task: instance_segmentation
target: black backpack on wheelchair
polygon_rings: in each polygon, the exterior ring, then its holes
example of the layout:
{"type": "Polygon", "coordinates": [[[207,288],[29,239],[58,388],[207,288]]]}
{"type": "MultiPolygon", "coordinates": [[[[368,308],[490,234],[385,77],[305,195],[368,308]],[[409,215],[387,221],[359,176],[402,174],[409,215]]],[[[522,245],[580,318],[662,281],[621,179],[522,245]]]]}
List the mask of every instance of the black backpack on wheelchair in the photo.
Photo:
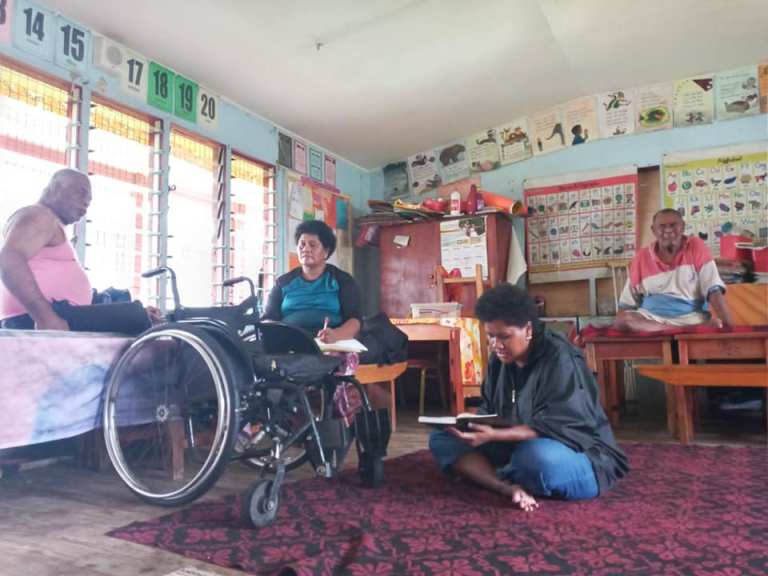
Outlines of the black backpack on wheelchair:
{"type": "Polygon", "coordinates": [[[279,494],[286,472],[309,461],[318,475],[330,478],[338,472],[353,441],[357,448],[362,484],[375,487],[383,481],[383,461],[390,434],[388,411],[372,409],[364,388],[353,377],[334,374],[343,360],[322,354],[310,334],[298,328],[279,323],[258,321],[258,303],[252,281],[242,277],[227,281],[225,285],[248,281],[252,294],[239,305],[189,309],[180,305],[174,272],[164,266],[144,274],[145,278],[168,272],[176,306],[166,322],[142,333],[125,351],[110,371],[105,394],[103,420],[106,448],[118,475],[136,495],[148,502],[165,506],[181,505],[200,497],[214,484],[230,461],[237,460],[257,470],[260,476],[243,499],[243,514],[255,527],[269,524],[275,517],[279,503],[279,494]],[[363,403],[350,427],[334,415],[333,397],[340,386],[355,388],[363,403]]]}

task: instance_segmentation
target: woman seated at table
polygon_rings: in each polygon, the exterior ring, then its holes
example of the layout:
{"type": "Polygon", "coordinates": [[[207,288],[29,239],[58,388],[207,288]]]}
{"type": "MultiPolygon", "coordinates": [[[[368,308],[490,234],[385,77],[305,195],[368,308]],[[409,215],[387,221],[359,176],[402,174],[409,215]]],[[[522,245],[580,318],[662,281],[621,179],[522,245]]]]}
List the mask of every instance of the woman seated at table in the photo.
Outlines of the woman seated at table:
{"type": "Polygon", "coordinates": [[[361,296],[359,288],[352,276],[327,262],[328,258],[335,252],[336,238],[332,229],[320,220],[304,221],[297,227],[294,237],[301,266],[279,277],[270,293],[262,320],[277,320],[303,328],[316,335],[322,341],[330,343],[345,339],[355,338],[361,327],[361,296]]]}

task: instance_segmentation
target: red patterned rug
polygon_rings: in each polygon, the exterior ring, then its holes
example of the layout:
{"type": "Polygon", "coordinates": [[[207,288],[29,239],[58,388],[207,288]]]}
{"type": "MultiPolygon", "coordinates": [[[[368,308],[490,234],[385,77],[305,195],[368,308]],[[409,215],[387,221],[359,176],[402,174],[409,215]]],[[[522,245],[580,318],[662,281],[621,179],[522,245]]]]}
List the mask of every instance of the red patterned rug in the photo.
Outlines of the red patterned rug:
{"type": "Polygon", "coordinates": [[[514,508],[501,497],[443,476],[426,450],[385,462],[385,486],[377,490],[364,489],[354,473],[330,480],[316,478],[284,485],[278,517],[272,526],[258,530],[246,528],[238,518],[239,498],[196,505],[151,521],[135,523],[109,533],[113,537],[160,548],[192,558],[256,574],[275,574],[290,566],[297,574],[408,575],[446,574],[465,575],[504,574],[719,575],[768,575],[768,451],[759,447],[742,448],[636,444],[625,446],[633,470],[616,488],[596,500],[574,503],[543,501],[539,510],[528,515],[514,508]]]}

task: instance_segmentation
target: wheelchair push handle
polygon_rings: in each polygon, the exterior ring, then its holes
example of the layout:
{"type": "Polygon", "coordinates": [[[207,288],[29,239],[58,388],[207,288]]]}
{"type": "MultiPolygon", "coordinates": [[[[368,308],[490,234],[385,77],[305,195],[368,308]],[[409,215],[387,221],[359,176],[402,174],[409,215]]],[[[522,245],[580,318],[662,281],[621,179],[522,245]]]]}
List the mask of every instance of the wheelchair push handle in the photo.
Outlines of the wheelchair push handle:
{"type": "Polygon", "coordinates": [[[169,274],[171,279],[171,286],[174,302],[174,309],[180,309],[180,299],[177,284],[176,275],[173,269],[167,266],[161,266],[145,272],[141,274],[143,278],[151,278],[163,273],[169,274]]]}
{"type": "Polygon", "coordinates": [[[232,278],[228,279],[223,282],[223,287],[228,287],[233,286],[242,282],[247,282],[249,286],[251,298],[255,298],[255,286],[253,282],[249,277],[243,276],[239,276],[232,278]]]}

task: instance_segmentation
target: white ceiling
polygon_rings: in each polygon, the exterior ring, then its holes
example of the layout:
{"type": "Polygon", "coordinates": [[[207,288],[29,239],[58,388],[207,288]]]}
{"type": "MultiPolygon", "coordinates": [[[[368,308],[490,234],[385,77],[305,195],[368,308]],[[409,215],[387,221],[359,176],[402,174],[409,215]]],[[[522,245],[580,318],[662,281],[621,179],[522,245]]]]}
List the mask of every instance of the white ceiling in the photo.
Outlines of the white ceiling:
{"type": "Polygon", "coordinates": [[[576,97],[613,89],[678,79],[692,74],[723,70],[768,59],[768,0],[137,0],[42,0],[45,4],[205,85],[258,114],[368,169],[576,97]]]}

